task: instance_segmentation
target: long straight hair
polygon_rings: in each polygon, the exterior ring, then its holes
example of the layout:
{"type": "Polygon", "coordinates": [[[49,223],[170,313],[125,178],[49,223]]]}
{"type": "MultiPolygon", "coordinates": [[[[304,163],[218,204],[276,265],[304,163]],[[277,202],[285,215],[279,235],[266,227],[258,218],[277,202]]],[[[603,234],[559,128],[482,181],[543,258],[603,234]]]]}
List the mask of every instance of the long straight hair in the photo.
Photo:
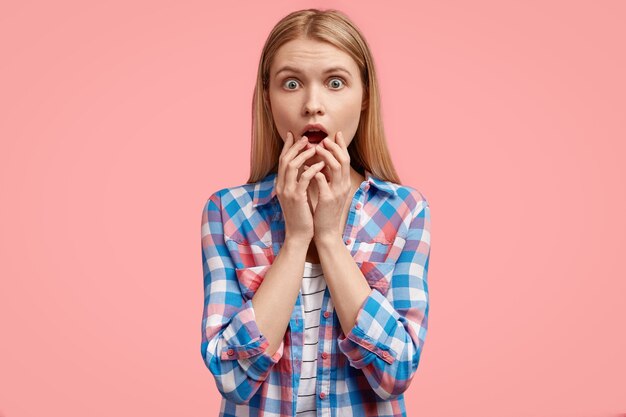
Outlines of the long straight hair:
{"type": "Polygon", "coordinates": [[[247,183],[255,183],[271,173],[277,172],[280,154],[284,144],[275,126],[268,99],[269,71],[276,53],[282,45],[292,40],[304,38],[329,43],[351,56],[358,66],[363,86],[365,107],[361,112],[359,123],[354,138],[348,147],[351,166],[363,176],[366,169],[375,177],[398,184],[401,184],[388,150],[382,119],[379,89],[372,55],[366,40],[358,29],[345,14],[337,10],[304,9],[290,13],[278,22],[271,31],[266,41],[260,58],[252,104],[252,140],[250,173],[247,183]]]}

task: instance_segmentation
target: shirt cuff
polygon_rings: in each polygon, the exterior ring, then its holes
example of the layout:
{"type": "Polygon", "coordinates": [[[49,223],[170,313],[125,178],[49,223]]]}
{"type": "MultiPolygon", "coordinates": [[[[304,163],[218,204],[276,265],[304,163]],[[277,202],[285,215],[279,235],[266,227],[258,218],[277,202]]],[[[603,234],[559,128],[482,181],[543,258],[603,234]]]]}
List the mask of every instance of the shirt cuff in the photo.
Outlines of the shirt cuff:
{"type": "Polygon", "coordinates": [[[389,364],[394,362],[397,353],[389,345],[387,341],[394,332],[398,322],[399,316],[391,304],[378,290],[374,288],[364,302],[357,316],[355,324],[346,337],[342,331],[338,337],[338,349],[345,354],[349,360],[351,366],[358,369],[365,367],[378,357],[389,364]]]}
{"type": "Polygon", "coordinates": [[[230,323],[224,331],[223,336],[224,341],[220,353],[221,360],[238,360],[242,367],[250,377],[258,381],[262,381],[266,379],[272,367],[280,360],[283,355],[284,341],[281,342],[276,352],[270,356],[266,351],[269,346],[269,341],[265,336],[261,334],[256,322],[254,311],[251,298],[245,302],[235,313],[232,317],[230,323]]]}

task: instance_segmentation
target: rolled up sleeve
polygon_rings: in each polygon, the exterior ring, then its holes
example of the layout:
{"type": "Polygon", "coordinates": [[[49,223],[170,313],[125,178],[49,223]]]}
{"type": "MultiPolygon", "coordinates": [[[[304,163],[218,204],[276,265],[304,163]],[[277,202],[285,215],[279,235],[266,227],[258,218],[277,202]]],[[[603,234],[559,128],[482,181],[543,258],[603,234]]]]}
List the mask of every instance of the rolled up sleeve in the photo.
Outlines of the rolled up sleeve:
{"type": "Polygon", "coordinates": [[[204,302],[202,324],[201,354],[206,365],[214,376],[219,392],[226,398],[238,404],[247,403],[257,391],[268,376],[272,368],[282,358],[284,342],[272,356],[266,352],[270,342],[260,332],[256,322],[252,300],[245,300],[240,289],[234,264],[224,240],[223,219],[220,192],[215,192],[207,201],[202,212],[202,251],[204,294],[204,302]]]}
{"type": "Polygon", "coordinates": [[[365,274],[377,273],[387,278],[378,280],[386,285],[374,285],[370,294],[365,300],[358,313],[355,324],[346,336],[342,331],[338,337],[338,348],[348,359],[351,366],[362,370],[376,394],[383,399],[395,398],[407,389],[417,369],[425,340],[428,324],[429,298],[427,279],[430,250],[430,209],[426,199],[420,199],[411,217],[410,224],[403,247],[395,264],[391,263],[376,263],[374,271],[366,270],[365,274]]]}

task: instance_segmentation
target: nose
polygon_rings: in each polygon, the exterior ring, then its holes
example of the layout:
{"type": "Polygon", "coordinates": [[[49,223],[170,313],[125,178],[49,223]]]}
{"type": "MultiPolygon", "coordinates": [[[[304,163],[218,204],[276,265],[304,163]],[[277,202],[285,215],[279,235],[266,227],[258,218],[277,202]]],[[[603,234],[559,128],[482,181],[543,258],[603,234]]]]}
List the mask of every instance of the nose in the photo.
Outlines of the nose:
{"type": "Polygon", "coordinates": [[[322,92],[318,91],[318,87],[313,86],[308,89],[305,99],[303,110],[305,116],[313,114],[324,114],[325,110],[322,101],[322,92]]]}

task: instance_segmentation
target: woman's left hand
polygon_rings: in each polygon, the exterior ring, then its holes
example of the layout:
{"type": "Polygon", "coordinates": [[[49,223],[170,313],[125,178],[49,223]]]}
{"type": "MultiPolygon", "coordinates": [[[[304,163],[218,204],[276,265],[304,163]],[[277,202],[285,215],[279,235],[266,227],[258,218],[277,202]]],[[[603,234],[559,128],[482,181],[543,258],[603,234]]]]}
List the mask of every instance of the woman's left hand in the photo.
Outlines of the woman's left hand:
{"type": "Polygon", "coordinates": [[[328,136],[316,147],[316,152],[326,161],[324,171],[328,172],[331,181],[327,181],[326,176],[320,171],[314,177],[319,191],[317,202],[313,215],[314,229],[314,237],[315,241],[332,237],[338,237],[342,239],[346,221],[348,206],[351,202],[350,193],[352,188],[350,170],[350,159],[342,132],[336,132],[334,141],[328,136]]]}

